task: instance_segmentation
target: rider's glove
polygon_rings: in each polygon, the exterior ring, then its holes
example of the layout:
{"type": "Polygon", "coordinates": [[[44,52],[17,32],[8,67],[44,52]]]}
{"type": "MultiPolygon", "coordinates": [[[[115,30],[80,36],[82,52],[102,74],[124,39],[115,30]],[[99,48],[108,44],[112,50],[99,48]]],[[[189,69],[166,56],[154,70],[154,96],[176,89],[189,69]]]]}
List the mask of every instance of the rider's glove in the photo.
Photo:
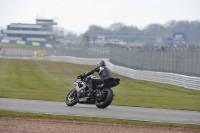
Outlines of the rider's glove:
{"type": "Polygon", "coordinates": [[[77,76],[77,79],[81,79],[81,76],[77,76]]]}
{"type": "Polygon", "coordinates": [[[83,79],[85,78],[85,75],[83,74],[81,75],[80,75],[76,78],[83,79]]]}

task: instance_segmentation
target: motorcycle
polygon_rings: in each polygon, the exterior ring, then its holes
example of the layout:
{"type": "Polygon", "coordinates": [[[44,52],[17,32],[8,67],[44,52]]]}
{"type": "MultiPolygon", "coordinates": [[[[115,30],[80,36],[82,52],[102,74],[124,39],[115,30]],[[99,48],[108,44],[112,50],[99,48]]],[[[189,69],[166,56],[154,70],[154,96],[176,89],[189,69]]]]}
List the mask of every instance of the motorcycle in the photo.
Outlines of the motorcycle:
{"type": "Polygon", "coordinates": [[[70,91],[66,97],[66,105],[71,106],[73,106],[77,104],[77,103],[84,104],[94,104],[99,108],[105,108],[109,106],[112,102],[114,97],[114,94],[111,88],[116,86],[118,85],[120,80],[119,78],[111,77],[105,78],[102,83],[98,84],[93,83],[93,88],[94,92],[92,93],[88,93],[87,90],[89,89],[87,85],[86,79],[89,78],[93,78],[93,76],[88,76],[87,78],[83,79],[82,79],[78,76],[74,83],[74,88],[70,91]]]}

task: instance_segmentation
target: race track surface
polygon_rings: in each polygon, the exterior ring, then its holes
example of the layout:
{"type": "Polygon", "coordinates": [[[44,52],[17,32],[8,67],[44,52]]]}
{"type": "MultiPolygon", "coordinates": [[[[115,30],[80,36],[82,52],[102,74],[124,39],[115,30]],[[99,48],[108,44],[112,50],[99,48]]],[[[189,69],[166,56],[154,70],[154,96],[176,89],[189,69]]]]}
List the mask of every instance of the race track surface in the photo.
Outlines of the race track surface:
{"type": "Polygon", "coordinates": [[[66,106],[65,102],[40,101],[36,100],[30,100],[14,99],[0,98],[0,110],[10,110],[20,112],[27,112],[43,114],[65,115],[74,116],[85,116],[89,117],[110,118],[119,119],[132,120],[147,121],[156,122],[175,123],[200,125],[200,112],[194,111],[170,110],[164,109],[142,108],[137,107],[115,106],[110,106],[105,109],[99,109],[94,105],[88,105],[78,104],[72,107],[70,107],[66,106]]]}

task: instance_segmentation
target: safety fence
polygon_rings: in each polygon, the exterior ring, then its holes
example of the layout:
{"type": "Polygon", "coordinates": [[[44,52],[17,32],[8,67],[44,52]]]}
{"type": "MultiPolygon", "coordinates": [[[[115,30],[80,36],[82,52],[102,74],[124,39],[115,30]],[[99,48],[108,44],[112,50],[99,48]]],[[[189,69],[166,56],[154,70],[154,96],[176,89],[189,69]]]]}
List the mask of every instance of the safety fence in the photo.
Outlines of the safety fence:
{"type": "Polygon", "coordinates": [[[22,48],[16,48],[2,47],[0,51],[0,55],[3,56],[31,56],[29,57],[34,56],[34,52],[42,53],[45,56],[51,55],[62,56],[71,56],[75,57],[90,58],[109,58],[110,54],[110,46],[102,46],[98,45],[92,46],[82,46],[78,45],[80,46],[64,46],[60,48],[55,48],[41,49],[41,50],[33,48],[32,49],[22,48]]]}
{"type": "Polygon", "coordinates": [[[59,49],[55,49],[56,53],[56,55],[67,56],[79,57],[84,58],[109,58],[110,54],[110,46],[98,45],[91,45],[87,46],[83,45],[73,46],[74,45],[70,45],[68,46],[63,46],[63,47],[59,49]]]}
{"type": "MultiPolygon", "coordinates": [[[[186,88],[197,90],[200,90],[200,77],[185,76],[185,75],[171,73],[159,72],[148,71],[140,70],[136,70],[128,68],[115,65],[109,62],[108,59],[103,59],[105,60],[108,67],[109,68],[110,68],[112,72],[128,77],[133,79],[149,81],[163,83],[175,85],[180,86],[186,88]]],[[[43,60],[61,62],[68,62],[77,64],[94,65],[100,59],[92,58],[81,58],[66,56],[48,56],[41,58],[23,57],[19,57],[18,59],[37,60],[43,60]]],[[[16,58],[18,57],[14,57],[12,58],[16,58]]]]}
{"type": "Polygon", "coordinates": [[[128,46],[130,47],[118,45],[109,45],[105,46],[99,45],[90,45],[86,46],[82,45],[71,45],[63,46],[59,48],[53,48],[42,50],[21,49],[5,48],[0,49],[0,56],[27,56],[32,57],[36,55],[33,53],[40,53],[44,56],[54,55],[59,56],[70,56],[84,58],[108,58],[112,64],[120,66],[126,67],[137,70],[142,70],[160,72],[164,72],[173,73],[191,76],[200,77],[200,45],[168,46],[143,46],[145,47],[128,46]]]}
{"type": "Polygon", "coordinates": [[[19,48],[21,49],[11,48],[4,48],[0,50],[0,55],[4,56],[15,57],[21,57],[19,56],[24,57],[35,57],[40,54],[43,56],[41,57],[46,56],[47,56],[48,53],[47,52],[49,51],[45,50],[39,50],[25,49],[19,48]]]}
{"type": "Polygon", "coordinates": [[[110,61],[114,64],[134,69],[139,70],[157,71],[162,72],[168,72],[187,75],[192,76],[199,76],[200,78],[200,45],[196,45],[174,46],[163,46],[159,47],[157,46],[135,47],[129,47],[117,45],[113,45],[111,48],[110,53],[110,61]]]}

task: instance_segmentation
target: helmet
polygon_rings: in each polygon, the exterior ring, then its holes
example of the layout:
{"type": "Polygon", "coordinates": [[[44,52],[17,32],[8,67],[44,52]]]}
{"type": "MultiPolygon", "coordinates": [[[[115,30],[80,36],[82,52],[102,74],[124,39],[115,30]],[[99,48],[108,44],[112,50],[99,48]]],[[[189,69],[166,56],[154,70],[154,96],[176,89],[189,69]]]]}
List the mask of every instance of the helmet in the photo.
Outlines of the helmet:
{"type": "Polygon", "coordinates": [[[97,62],[97,66],[106,66],[105,63],[106,62],[102,60],[102,61],[97,62]]]}

